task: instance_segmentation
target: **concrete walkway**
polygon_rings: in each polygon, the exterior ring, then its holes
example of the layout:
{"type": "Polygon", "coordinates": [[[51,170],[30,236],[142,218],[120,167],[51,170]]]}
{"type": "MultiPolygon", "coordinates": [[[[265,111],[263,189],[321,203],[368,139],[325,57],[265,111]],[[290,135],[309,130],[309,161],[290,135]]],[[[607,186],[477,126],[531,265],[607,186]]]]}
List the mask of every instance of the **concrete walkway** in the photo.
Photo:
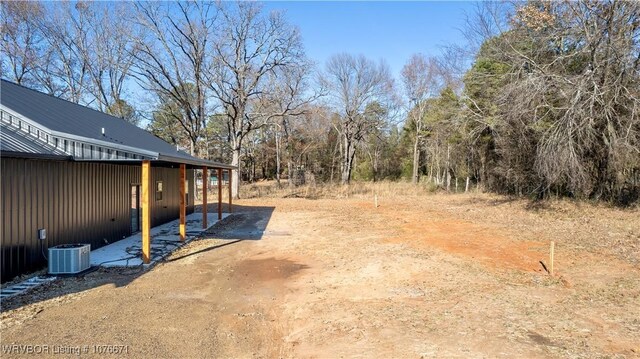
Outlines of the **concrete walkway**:
{"type": "MultiPolygon", "coordinates": [[[[207,220],[208,228],[202,229],[202,213],[193,213],[186,216],[186,227],[187,237],[184,242],[180,242],[179,235],[179,220],[175,220],[153,228],[151,230],[151,256],[152,264],[168,255],[173,251],[191,240],[217,223],[217,213],[208,213],[207,220]]],[[[119,267],[127,267],[138,266],[142,264],[142,250],[141,252],[142,239],[141,232],[90,252],[92,266],[119,267]]],[[[223,213],[223,219],[229,216],[229,213],[223,213]]]]}

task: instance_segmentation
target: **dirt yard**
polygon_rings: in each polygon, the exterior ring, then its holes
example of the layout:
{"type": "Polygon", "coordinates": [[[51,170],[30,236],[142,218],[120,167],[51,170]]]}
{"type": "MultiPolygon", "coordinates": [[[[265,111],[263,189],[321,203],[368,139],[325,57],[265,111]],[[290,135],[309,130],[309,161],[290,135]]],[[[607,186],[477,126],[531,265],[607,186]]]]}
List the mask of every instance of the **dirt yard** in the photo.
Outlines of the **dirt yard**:
{"type": "Polygon", "coordinates": [[[214,228],[205,239],[194,241],[151,270],[101,270],[80,278],[59,280],[48,286],[2,303],[2,344],[61,346],[71,348],[89,346],[88,354],[95,353],[94,345],[125,345],[129,357],[338,358],[409,358],[432,357],[487,358],[601,358],[640,358],[640,212],[563,201],[537,204],[490,195],[433,195],[380,197],[380,208],[374,208],[373,196],[363,195],[341,199],[264,198],[239,201],[236,214],[214,228]],[[549,266],[549,241],[556,240],[555,277],[548,276],[540,261],[549,266]]]}

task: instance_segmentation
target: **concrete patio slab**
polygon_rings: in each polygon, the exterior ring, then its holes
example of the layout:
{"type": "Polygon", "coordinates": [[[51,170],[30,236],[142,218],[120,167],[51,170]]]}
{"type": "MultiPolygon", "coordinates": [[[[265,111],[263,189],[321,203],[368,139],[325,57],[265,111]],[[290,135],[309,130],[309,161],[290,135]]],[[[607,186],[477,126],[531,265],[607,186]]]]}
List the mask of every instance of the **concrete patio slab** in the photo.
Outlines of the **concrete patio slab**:
{"type": "MultiPolygon", "coordinates": [[[[210,228],[218,222],[217,213],[208,213],[207,219],[208,227],[205,229],[202,228],[202,213],[193,213],[186,216],[186,227],[187,237],[184,242],[180,242],[179,233],[179,220],[175,220],[155,227],[151,229],[151,264],[165,257],[203,232],[210,228]]],[[[117,267],[130,267],[142,265],[142,250],[141,252],[142,239],[141,232],[108,245],[91,251],[91,266],[117,267]]],[[[228,213],[223,213],[223,219],[231,215],[228,213]]]]}

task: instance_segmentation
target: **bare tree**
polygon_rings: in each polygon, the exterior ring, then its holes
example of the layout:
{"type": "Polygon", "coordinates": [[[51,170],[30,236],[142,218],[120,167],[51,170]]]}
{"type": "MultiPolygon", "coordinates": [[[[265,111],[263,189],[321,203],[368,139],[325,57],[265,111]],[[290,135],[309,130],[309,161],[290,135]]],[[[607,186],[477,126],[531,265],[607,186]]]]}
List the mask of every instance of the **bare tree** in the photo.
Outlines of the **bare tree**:
{"type": "Polygon", "coordinates": [[[419,175],[421,144],[424,136],[424,118],[429,104],[427,99],[437,93],[436,77],[437,67],[435,59],[429,58],[422,54],[414,54],[404,66],[401,73],[405,91],[409,106],[408,111],[408,119],[412,124],[411,128],[414,130],[413,149],[413,158],[412,181],[415,185],[419,180],[419,175]]]}
{"type": "Polygon", "coordinates": [[[168,112],[180,125],[190,139],[190,150],[192,155],[196,155],[197,144],[206,129],[208,88],[205,77],[205,72],[211,64],[210,44],[215,20],[215,12],[213,4],[197,2],[154,3],[141,2],[135,4],[136,12],[135,23],[141,31],[143,36],[133,36],[135,51],[131,52],[135,59],[135,65],[132,69],[141,86],[156,95],[158,99],[170,98],[180,107],[180,111],[168,112]]]}
{"type": "Polygon", "coordinates": [[[83,2],[78,2],[73,4],[69,2],[60,4],[47,4],[47,16],[39,25],[49,48],[48,63],[44,64],[39,76],[43,84],[51,86],[50,91],[56,93],[68,100],[76,103],[89,104],[92,99],[87,97],[88,93],[90,60],[87,55],[91,50],[92,41],[90,27],[92,18],[90,4],[83,2]]]}
{"type": "Polygon", "coordinates": [[[371,105],[375,103],[383,107],[390,105],[394,84],[388,67],[385,62],[376,63],[362,55],[358,56],[343,53],[331,57],[327,63],[325,78],[326,86],[329,91],[329,98],[332,106],[338,114],[339,118],[335,126],[341,137],[341,152],[342,156],[341,175],[342,185],[350,182],[356,148],[370,130],[379,124],[371,119],[376,118],[366,111],[375,109],[371,105]]]}
{"type": "Polygon", "coordinates": [[[279,186],[282,168],[281,164],[284,151],[289,174],[291,173],[293,156],[291,142],[291,133],[293,122],[300,121],[299,117],[311,110],[308,105],[324,94],[321,87],[311,87],[310,79],[312,64],[301,61],[295,66],[291,66],[285,71],[279,71],[269,75],[267,87],[269,90],[258,96],[260,102],[251,116],[255,118],[262,117],[264,121],[270,121],[270,126],[274,127],[276,167],[276,180],[279,186]]]}
{"type": "MultiPolygon", "coordinates": [[[[270,86],[274,75],[282,76],[292,70],[300,68],[304,59],[304,54],[301,39],[297,29],[288,24],[281,13],[275,12],[265,16],[260,5],[252,2],[240,2],[236,3],[219,3],[218,10],[221,19],[218,24],[216,41],[213,45],[213,54],[215,58],[209,76],[210,87],[215,98],[223,107],[226,115],[232,152],[232,164],[238,168],[235,177],[239,179],[233,183],[232,192],[236,198],[239,190],[243,140],[251,131],[269,125],[274,118],[281,117],[296,111],[300,104],[290,91],[287,95],[292,101],[273,111],[265,105],[264,97],[272,93],[270,86]]],[[[298,90],[295,86],[285,90],[298,90]]]]}
{"type": "Polygon", "coordinates": [[[98,3],[91,3],[89,26],[92,41],[82,54],[87,58],[89,82],[88,90],[96,101],[98,110],[135,122],[133,117],[127,112],[132,107],[123,100],[123,93],[126,80],[129,78],[134,61],[134,55],[137,51],[131,35],[133,31],[129,25],[129,13],[133,10],[129,3],[112,4],[108,6],[98,3]]]}
{"type": "Polygon", "coordinates": [[[34,82],[34,73],[42,61],[40,48],[44,40],[40,31],[39,32],[38,24],[44,16],[44,11],[40,3],[34,2],[6,2],[2,4],[2,39],[1,48],[3,53],[1,70],[2,76],[15,82],[22,85],[34,82]]]}

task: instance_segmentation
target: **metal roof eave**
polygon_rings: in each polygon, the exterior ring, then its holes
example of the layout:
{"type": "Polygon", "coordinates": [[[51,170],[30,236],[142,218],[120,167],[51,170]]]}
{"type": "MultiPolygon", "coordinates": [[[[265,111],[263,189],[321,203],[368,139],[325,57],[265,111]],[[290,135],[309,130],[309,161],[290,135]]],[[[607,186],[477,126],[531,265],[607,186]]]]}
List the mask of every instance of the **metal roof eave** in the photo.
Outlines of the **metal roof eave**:
{"type": "Polygon", "coordinates": [[[64,161],[68,161],[73,160],[73,156],[63,155],[48,154],[38,153],[22,152],[8,151],[0,150],[0,157],[15,158],[36,159],[57,160],[64,161]]]}
{"type": "Polygon", "coordinates": [[[216,168],[234,170],[238,168],[235,166],[229,165],[222,163],[202,159],[194,158],[192,159],[180,157],[176,157],[160,153],[157,158],[158,161],[162,161],[182,164],[186,164],[194,166],[198,166],[212,168],[216,168]]]}
{"type": "MultiPolygon", "coordinates": [[[[208,168],[234,170],[236,167],[212,161],[196,159],[192,159],[163,155],[159,155],[157,158],[149,159],[152,163],[169,164],[184,164],[190,166],[190,168],[197,168],[206,167],[208,168]]],[[[144,159],[93,159],[69,158],[72,160],[78,162],[94,162],[118,164],[141,164],[144,159]]]]}

